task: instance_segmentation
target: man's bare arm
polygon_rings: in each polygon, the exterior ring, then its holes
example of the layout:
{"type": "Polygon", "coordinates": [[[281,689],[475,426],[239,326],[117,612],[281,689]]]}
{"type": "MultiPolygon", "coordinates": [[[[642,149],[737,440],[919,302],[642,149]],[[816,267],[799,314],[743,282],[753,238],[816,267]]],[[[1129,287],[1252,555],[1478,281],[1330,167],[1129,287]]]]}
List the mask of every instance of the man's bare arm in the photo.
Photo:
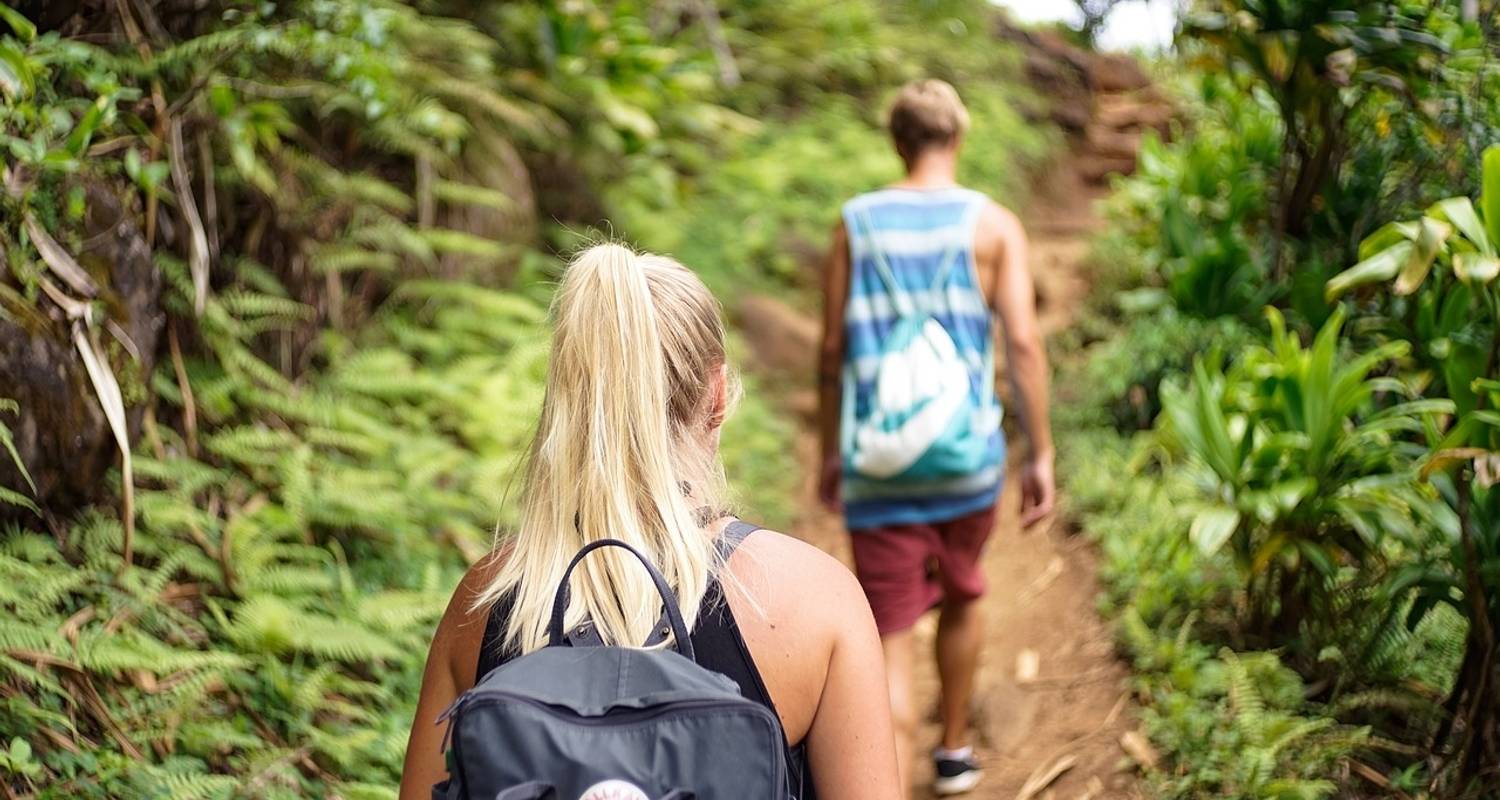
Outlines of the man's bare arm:
{"type": "Polygon", "coordinates": [[[1035,289],[1028,264],[1028,243],[1024,229],[1014,214],[998,206],[990,206],[982,223],[998,233],[1000,245],[995,254],[994,290],[993,303],[1002,323],[1005,341],[1007,370],[1030,449],[1024,468],[1022,522],[1029,526],[1049,514],[1055,501],[1054,454],[1049,411],[1049,373],[1044,342],[1036,311],[1035,289]]]}
{"type": "Polygon", "coordinates": [[[823,286],[824,302],[823,326],[818,361],[818,412],[820,497],[829,505],[836,505],[840,465],[839,434],[841,399],[841,375],[845,344],[844,316],[850,280],[850,270],[847,233],[841,221],[834,229],[830,252],[825,266],[823,286]]]}

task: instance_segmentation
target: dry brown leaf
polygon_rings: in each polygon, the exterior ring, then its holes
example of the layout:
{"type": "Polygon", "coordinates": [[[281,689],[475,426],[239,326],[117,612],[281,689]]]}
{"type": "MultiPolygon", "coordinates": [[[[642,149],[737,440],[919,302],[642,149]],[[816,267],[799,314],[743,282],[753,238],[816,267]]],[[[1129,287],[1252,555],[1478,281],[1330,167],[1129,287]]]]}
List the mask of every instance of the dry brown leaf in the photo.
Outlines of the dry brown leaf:
{"type": "Polygon", "coordinates": [[[1060,556],[1054,556],[1039,575],[1030,582],[1020,594],[1020,603],[1028,604],[1048,588],[1064,573],[1066,566],[1065,560],[1060,556]]]}
{"type": "Polygon", "coordinates": [[[1092,800],[1103,795],[1106,790],[1104,784],[1097,776],[1093,776],[1089,780],[1084,792],[1077,797],[1076,800],[1092,800]]]}
{"type": "Polygon", "coordinates": [[[1040,655],[1035,650],[1028,648],[1018,652],[1016,664],[1016,683],[1024,684],[1033,682],[1037,679],[1040,669],[1040,655]]]}
{"type": "Polygon", "coordinates": [[[98,287],[92,279],[77,262],[45,229],[36,219],[32,213],[26,212],[24,222],[27,232],[47,266],[65,283],[76,292],[91,298],[98,295],[98,287]]]}
{"type": "Polygon", "coordinates": [[[38,276],[38,285],[49,298],[64,311],[67,318],[71,320],[82,319],[87,321],[90,315],[90,305],[86,302],[75,299],[44,277],[38,276]]]}
{"type": "Polygon", "coordinates": [[[1129,757],[1147,770],[1153,770],[1157,768],[1159,761],[1159,756],[1145,735],[1137,729],[1125,733],[1121,736],[1120,745],[1129,757]]]}
{"type": "Polygon", "coordinates": [[[85,331],[85,325],[76,319],[73,326],[73,339],[120,451],[122,463],[122,488],[123,502],[122,519],[124,530],[122,546],[122,567],[128,567],[132,560],[134,525],[133,467],[126,423],[125,409],[118,383],[109,367],[107,358],[97,337],[85,331]]]}
{"type": "Polygon", "coordinates": [[[1384,775],[1374,768],[1358,760],[1354,760],[1349,763],[1352,770],[1393,797],[1399,800],[1411,800],[1411,795],[1398,788],[1384,775]]]}
{"type": "Polygon", "coordinates": [[[1062,774],[1077,764],[1077,755],[1067,754],[1062,756],[1044,768],[1040,768],[1032,773],[1016,796],[1016,800],[1030,800],[1038,795],[1062,774]]]}
{"type": "Polygon", "coordinates": [[[172,118],[169,128],[169,166],[179,206],[189,230],[189,268],[194,287],[194,309],[197,316],[202,316],[206,300],[209,276],[209,255],[207,235],[199,214],[187,168],[181,118],[172,118]]]}

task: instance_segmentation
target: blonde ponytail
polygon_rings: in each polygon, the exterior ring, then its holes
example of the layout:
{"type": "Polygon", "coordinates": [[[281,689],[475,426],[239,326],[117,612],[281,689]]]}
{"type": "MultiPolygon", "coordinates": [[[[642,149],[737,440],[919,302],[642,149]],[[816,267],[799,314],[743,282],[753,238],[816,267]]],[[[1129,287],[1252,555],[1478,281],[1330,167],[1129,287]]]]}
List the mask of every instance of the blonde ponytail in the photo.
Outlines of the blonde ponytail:
{"type": "MultiPolygon", "coordinates": [[[[723,327],[716,301],[694,274],[670,258],[637,254],[618,244],[599,244],[580,253],[567,269],[552,306],[554,333],[543,409],[524,473],[521,516],[508,557],[474,605],[484,608],[509,591],[514,596],[506,642],[526,653],[543,646],[555,588],[572,554],[589,541],[608,537],[625,541],[650,556],[677,592],[690,629],[714,568],[713,547],[694,510],[716,502],[722,486],[710,417],[724,361],[723,327]]],[[[571,628],[587,618],[594,622],[606,642],[636,646],[648,640],[660,613],[660,601],[645,572],[625,552],[612,547],[589,556],[574,573],[566,624],[571,628]]]]}

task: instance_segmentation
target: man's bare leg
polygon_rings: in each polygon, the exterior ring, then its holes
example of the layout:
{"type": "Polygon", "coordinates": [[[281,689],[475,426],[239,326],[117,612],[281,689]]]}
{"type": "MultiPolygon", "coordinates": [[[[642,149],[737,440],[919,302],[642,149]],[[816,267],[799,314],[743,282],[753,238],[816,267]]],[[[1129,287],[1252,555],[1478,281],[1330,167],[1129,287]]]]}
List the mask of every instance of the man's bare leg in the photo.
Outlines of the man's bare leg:
{"type": "MultiPolygon", "coordinates": [[[[941,686],[942,748],[957,750],[970,744],[969,721],[978,660],[984,629],[983,613],[977,600],[950,600],[946,600],[941,610],[935,644],[935,652],[941,686]]],[[[889,646],[886,651],[888,665],[890,661],[889,646]]]]}
{"type": "Polygon", "coordinates": [[[891,711],[895,731],[897,762],[903,796],[910,796],[914,739],[919,725],[914,695],[914,638],[912,628],[881,636],[889,688],[891,711]]]}

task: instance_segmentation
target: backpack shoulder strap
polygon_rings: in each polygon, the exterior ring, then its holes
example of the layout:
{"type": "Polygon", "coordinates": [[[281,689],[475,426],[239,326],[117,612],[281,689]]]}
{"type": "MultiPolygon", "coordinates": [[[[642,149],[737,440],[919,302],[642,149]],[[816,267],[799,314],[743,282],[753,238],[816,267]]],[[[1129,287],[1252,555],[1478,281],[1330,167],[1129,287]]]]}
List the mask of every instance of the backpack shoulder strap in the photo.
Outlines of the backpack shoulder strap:
{"type": "Polygon", "coordinates": [[[756,531],[761,530],[760,526],[739,519],[735,519],[728,523],[718,539],[715,546],[721,562],[727,562],[743,541],[756,531]]]}
{"type": "Polygon", "coordinates": [[[978,214],[983,207],[979,202],[971,201],[960,214],[959,227],[966,232],[962,237],[951,240],[944,249],[934,281],[930,288],[933,294],[945,288],[955,268],[961,260],[960,255],[971,252],[974,246],[975,230],[978,214]]]}
{"type": "MultiPolygon", "coordinates": [[[[761,527],[735,518],[729,523],[714,544],[721,563],[726,562],[749,535],[761,529],[761,527]]],[[[565,643],[575,647],[589,647],[600,646],[604,643],[590,620],[565,634],[565,643]]],[[[669,627],[667,615],[665,613],[655,627],[652,635],[643,646],[649,647],[658,645],[667,639],[663,631],[669,627]]]]}
{"type": "MultiPolygon", "coordinates": [[[[901,316],[908,316],[915,312],[906,294],[896,280],[894,273],[884,252],[875,242],[875,227],[867,208],[861,206],[853,215],[858,222],[867,247],[872,255],[875,271],[889,294],[892,304],[901,316]]],[[[853,255],[851,239],[851,260],[853,255]]]]}

